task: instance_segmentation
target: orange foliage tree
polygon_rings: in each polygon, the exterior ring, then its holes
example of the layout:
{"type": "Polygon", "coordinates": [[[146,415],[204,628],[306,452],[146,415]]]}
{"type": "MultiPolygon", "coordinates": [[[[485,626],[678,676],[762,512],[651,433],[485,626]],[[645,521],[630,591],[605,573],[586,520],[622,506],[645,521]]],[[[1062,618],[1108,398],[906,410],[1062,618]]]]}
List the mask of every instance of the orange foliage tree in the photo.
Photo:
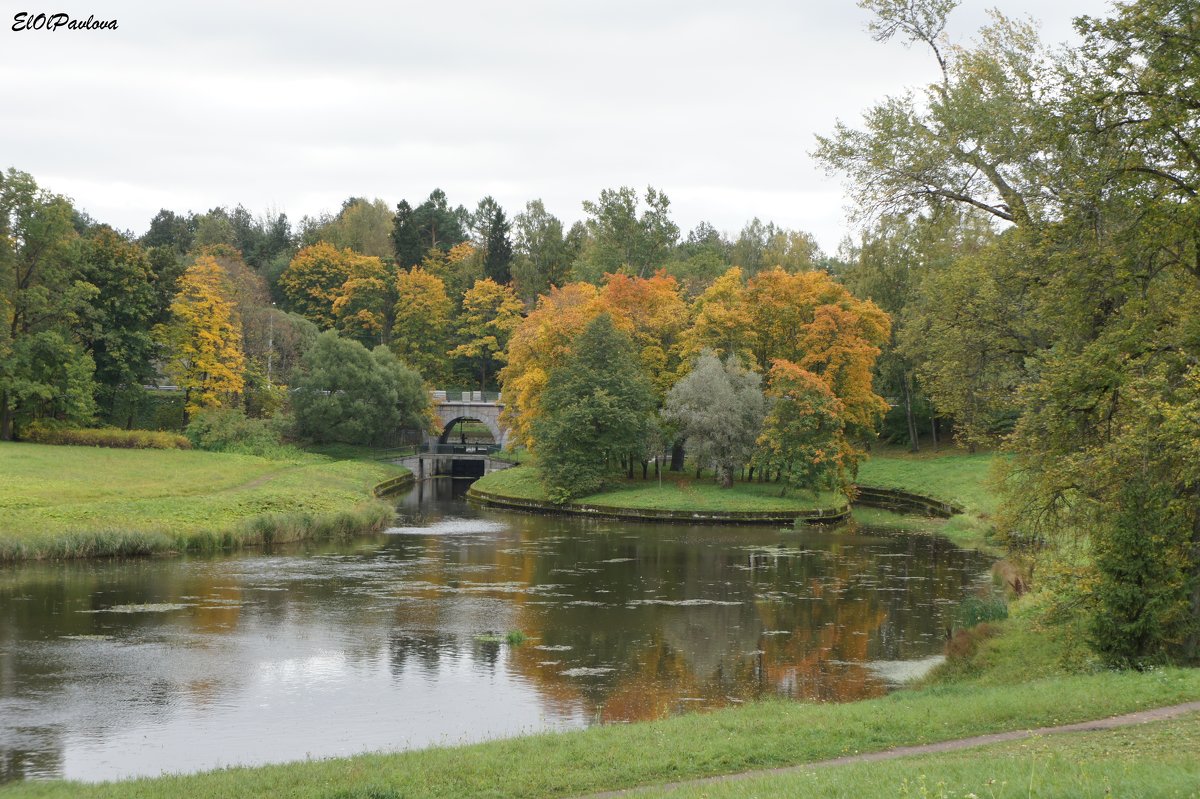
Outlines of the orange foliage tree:
{"type": "Polygon", "coordinates": [[[533,447],[532,426],[539,413],[539,400],[551,368],[561,363],[570,352],[570,343],[601,310],[597,289],[593,284],[579,282],[551,288],[548,294],[540,296],[535,309],[513,331],[509,344],[506,365],[500,374],[505,403],[502,419],[515,443],[533,447]]]}
{"type": "Polygon", "coordinates": [[[766,394],[772,401],[759,440],[754,463],[768,474],[775,472],[787,487],[810,489],[845,487],[848,483],[847,467],[852,464],[854,452],[844,437],[844,406],[821,377],[785,359],[777,359],[773,362],[766,394]]]}
{"type": "Polygon", "coordinates": [[[676,279],[661,271],[648,278],[609,273],[602,288],[580,282],[552,288],[548,294],[539,297],[537,305],[514,332],[509,346],[508,361],[500,376],[506,403],[503,420],[517,443],[533,447],[532,425],[539,413],[539,399],[550,369],[561,363],[570,352],[570,342],[602,311],[611,314],[614,326],[632,338],[643,370],[649,380],[660,404],[674,381],[681,353],[680,342],[688,323],[688,310],[676,279]]]}
{"type": "Polygon", "coordinates": [[[688,323],[688,310],[676,279],[661,270],[651,277],[643,278],[622,274],[609,274],[599,296],[600,305],[616,319],[624,321],[619,325],[631,335],[645,371],[660,404],[673,383],[680,358],[680,337],[688,323]]]}
{"type": "Polygon", "coordinates": [[[683,334],[682,351],[689,360],[707,347],[722,355],[733,352],[744,358],[757,372],[765,373],[778,358],[799,365],[822,379],[841,403],[849,431],[860,435],[873,428],[878,417],[888,409],[886,403],[872,391],[872,368],[891,332],[890,316],[871,301],[857,298],[824,271],[789,273],[778,267],[760,273],[744,283],[741,269],[731,269],[698,298],[694,307],[695,323],[683,334]]]}

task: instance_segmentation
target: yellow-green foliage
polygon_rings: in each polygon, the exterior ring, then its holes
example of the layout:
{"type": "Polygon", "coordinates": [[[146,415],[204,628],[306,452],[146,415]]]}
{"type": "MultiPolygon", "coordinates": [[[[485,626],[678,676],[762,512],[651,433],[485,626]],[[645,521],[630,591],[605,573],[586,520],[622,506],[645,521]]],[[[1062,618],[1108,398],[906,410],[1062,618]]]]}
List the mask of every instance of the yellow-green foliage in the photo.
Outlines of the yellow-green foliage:
{"type": "Polygon", "coordinates": [[[177,434],[159,431],[143,430],[126,430],[115,428],[93,428],[81,429],[45,427],[35,424],[23,430],[23,437],[27,442],[54,445],[71,445],[97,447],[140,449],[191,449],[191,444],[187,437],[177,434]]]}
{"type": "Polygon", "coordinates": [[[307,455],[284,461],[241,455],[174,450],[121,450],[0,443],[0,548],[0,560],[157,552],[213,548],[369,531],[381,527],[392,515],[389,507],[372,499],[373,485],[401,472],[396,466],[333,460],[307,455]]]}

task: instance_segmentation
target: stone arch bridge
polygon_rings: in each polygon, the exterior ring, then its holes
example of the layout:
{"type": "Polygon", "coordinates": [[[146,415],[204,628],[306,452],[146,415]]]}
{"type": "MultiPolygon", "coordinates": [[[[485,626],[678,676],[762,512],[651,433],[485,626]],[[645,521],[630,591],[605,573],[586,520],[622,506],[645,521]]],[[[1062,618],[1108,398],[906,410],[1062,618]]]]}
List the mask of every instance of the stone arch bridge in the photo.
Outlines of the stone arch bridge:
{"type": "Polygon", "coordinates": [[[443,428],[442,433],[438,436],[430,436],[429,445],[448,445],[448,434],[454,424],[460,421],[472,420],[480,422],[487,426],[499,448],[506,447],[508,439],[508,431],[500,425],[500,416],[504,406],[499,394],[476,391],[470,392],[466,391],[460,392],[432,391],[432,398],[435,410],[443,428]]]}
{"type": "Polygon", "coordinates": [[[434,410],[442,426],[441,434],[428,434],[423,452],[413,458],[416,463],[408,464],[421,480],[428,476],[445,475],[468,477],[478,477],[491,471],[509,466],[509,462],[497,459],[492,456],[508,444],[508,431],[499,422],[504,406],[499,394],[474,391],[454,392],[435,390],[431,394],[434,410]],[[454,425],[461,421],[476,421],[485,425],[492,435],[493,443],[462,443],[450,440],[450,434],[454,425]]]}

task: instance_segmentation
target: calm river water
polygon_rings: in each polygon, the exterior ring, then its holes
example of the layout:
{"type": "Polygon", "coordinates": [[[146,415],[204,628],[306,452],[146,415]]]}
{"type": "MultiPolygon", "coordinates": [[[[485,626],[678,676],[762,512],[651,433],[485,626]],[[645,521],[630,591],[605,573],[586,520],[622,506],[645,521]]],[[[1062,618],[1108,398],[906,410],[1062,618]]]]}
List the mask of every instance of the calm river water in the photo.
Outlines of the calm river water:
{"type": "Polygon", "coordinates": [[[53,777],[96,780],[467,742],[526,732],[639,720],[777,695],[800,699],[849,700],[882,693],[908,667],[941,652],[946,623],[956,604],[982,582],[989,560],[932,536],[824,528],[799,531],[742,527],[684,527],[521,515],[477,509],[461,501],[462,483],[443,480],[420,485],[400,503],[401,522],[385,536],[364,541],[225,556],[38,564],[0,568],[0,781],[53,777]],[[528,639],[515,648],[494,638],[519,629],[528,639]]]}

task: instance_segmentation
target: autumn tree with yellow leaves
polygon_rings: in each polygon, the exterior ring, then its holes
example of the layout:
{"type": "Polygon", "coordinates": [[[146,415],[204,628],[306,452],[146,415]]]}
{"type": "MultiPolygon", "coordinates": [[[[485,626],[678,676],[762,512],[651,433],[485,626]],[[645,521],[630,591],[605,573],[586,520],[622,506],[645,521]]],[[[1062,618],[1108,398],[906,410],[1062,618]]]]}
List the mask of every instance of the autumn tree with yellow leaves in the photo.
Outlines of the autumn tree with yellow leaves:
{"type": "Polygon", "coordinates": [[[849,433],[867,435],[888,405],[873,392],[872,375],[874,364],[891,332],[891,318],[873,302],[855,297],[847,288],[822,271],[790,273],[778,268],[764,271],[744,282],[741,270],[731,268],[695,301],[693,325],[683,334],[681,346],[685,357],[691,359],[707,348],[720,355],[737,354],[763,375],[781,358],[821,378],[839,400],[849,433]]]}
{"type": "Polygon", "coordinates": [[[406,364],[420,372],[426,381],[436,382],[448,376],[448,352],[451,334],[450,317],[453,307],[442,279],[419,266],[407,271],[400,271],[396,277],[394,316],[391,337],[391,348],[406,364]]]}
{"type": "Polygon", "coordinates": [[[385,284],[387,273],[382,261],[377,257],[361,255],[349,249],[340,250],[326,242],[320,242],[299,251],[280,276],[279,285],[292,308],[314,322],[322,329],[331,329],[340,326],[356,331],[365,330],[375,333],[386,327],[381,314],[391,308],[376,295],[388,288],[385,284]]]}
{"type": "Polygon", "coordinates": [[[512,332],[520,324],[523,305],[509,286],[499,284],[488,277],[475,282],[474,286],[465,293],[459,321],[460,344],[449,352],[450,357],[462,360],[479,376],[480,389],[484,391],[490,378],[496,374],[497,367],[505,361],[505,354],[512,332]]]}
{"type": "Polygon", "coordinates": [[[170,307],[171,320],[157,329],[157,335],[166,355],[165,372],[185,393],[185,409],[189,416],[203,409],[227,405],[243,389],[245,360],[241,345],[241,322],[231,295],[232,288],[228,277],[213,256],[200,256],[186,269],[178,281],[179,289],[170,307]]]}

